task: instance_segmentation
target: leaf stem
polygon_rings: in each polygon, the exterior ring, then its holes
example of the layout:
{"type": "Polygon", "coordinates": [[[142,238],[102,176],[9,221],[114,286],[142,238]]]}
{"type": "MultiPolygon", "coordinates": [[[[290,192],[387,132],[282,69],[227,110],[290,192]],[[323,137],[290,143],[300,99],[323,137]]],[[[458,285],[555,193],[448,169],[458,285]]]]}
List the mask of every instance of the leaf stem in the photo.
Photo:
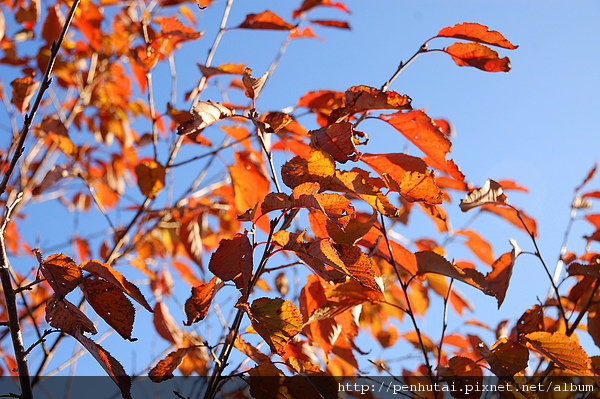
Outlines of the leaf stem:
{"type": "Polygon", "coordinates": [[[386,91],[393,82],[407,66],[411,63],[422,53],[427,52],[427,43],[424,43],[419,49],[407,62],[401,61],[397,69],[390,79],[381,87],[381,91],[386,91]]]}

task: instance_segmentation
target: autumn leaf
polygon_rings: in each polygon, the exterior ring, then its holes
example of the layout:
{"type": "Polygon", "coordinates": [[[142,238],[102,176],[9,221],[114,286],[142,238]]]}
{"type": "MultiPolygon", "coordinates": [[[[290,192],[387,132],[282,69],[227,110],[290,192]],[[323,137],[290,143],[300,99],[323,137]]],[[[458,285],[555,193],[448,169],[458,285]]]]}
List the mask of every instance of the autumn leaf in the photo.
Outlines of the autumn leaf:
{"type": "Polygon", "coordinates": [[[212,254],[209,265],[209,270],[223,281],[234,281],[236,287],[241,291],[242,295],[247,295],[248,284],[252,275],[253,264],[252,253],[252,246],[246,234],[241,234],[237,233],[234,238],[221,240],[216,251],[212,254]]]}
{"type": "Polygon", "coordinates": [[[161,360],[149,371],[148,376],[150,380],[156,383],[162,382],[170,379],[174,377],[173,373],[180,365],[185,357],[190,351],[195,349],[197,347],[194,346],[190,347],[180,348],[170,353],[164,358],[161,360]]]}
{"type": "Polygon", "coordinates": [[[129,296],[149,311],[152,312],[152,309],[137,286],[128,281],[123,275],[112,268],[112,266],[97,260],[91,260],[84,262],[80,265],[82,269],[107,281],[129,296]]]}
{"type": "Polygon", "coordinates": [[[243,340],[239,334],[236,337],[234,344],[234,347],[259,365],[268,363],[272,363],[270,357],[263,353],[254,346],[243,340]]]}
{"type": "Polygon", "coordinates": [[[249,209],[254,209],[257,203],[261,202],[269,192],[270,183],[260,159],[256,153],[247,151],[243,152],[237,152],[234,154],[235,164],[228,166],[234,192],[234,201],[238,214],[242,214],[249,209]]]}
{"type": "Polygon", "coordinates": [[[204,283],[194,287],[192,287],[190,299],[189,297],[185,303],[184,308],[188,321],[183,324],[189,326],[192,324],[204,319],[207,314],[212,301],[216,292],[217,277],[213,277],[208,283],[204,283]]]}
{"type": "Polygon", "coordinates": [[[508,203],[508,199],[504,193],[502,187],[496,182],[494,180],[488,179],[482,188],[475,190],[468,194],[465,199],[461,200],[460,205],[460,209],[465,212],[476,207],[488,204],[501,205],[505,205],[508,203]]]}
{"type": "MultiPolygon", "coordinates": [[[[82,272],[80,267],[70,258],[63,254],[54,254],[49,256],[46,260],[40,262],[40,271],[60,299],[77,287],[80,283],[82,279],[82,272]]],[[[41,259],[41,254],[36,250],[39,259],[41,259]]]]}
{"type": "Polygon", "coordinates": [[[73,143],[69,137],[67,129],[63,123],[59,119],[53,118],[46,118],[39,127],[43,130],[51,141],[56,144],[59,149],[69,156],[75,156],[78,150],[77,146],[73,143]]]}
{"type": "Polygon", "coordinates": [[[349,87],[344,94],[344,106],[333,110],[329,117],[329,121],[332,123],[341,121],[348,116],[361,112],[372,110],[388,109],[403,110],[412,110],[411,99],[408,95],[401,95],[394,91],[383,91],[379,89],[364,85],[349,87]]]}
{"type": "Polygon", "coordinates": [[[564,334],[559,332],[546,332],[540,331],[530,333],[525,336],[527,347],[536,351],[549,359],[562,369],[570,371],[580,376],[594,375],[590,370],[591,361],[581,345],[564,334]]]}
{"type": "Polygon", "coordinates": [[[360,159],[376,171],[384,180],[389,188],[400,193],[408,202],[418,201],[422,201],[433,204],[441,204],[443,195],[436,183],[434,175],[432,171],[427,169],[427,165],[422,159],[401,153],[396,153],[392,154],[363,154],[360,159]]]}
{"type": "Polygon", "coordinates": [[[459,230],[454,233],[457,235],[461,235],[467,237],[465,244],[480,260],[490,265],[493,263],[495,259],[493,254],[493,250],[490,244],[474,230],[459,230]]]}
{"type": "Polygon", "coordinates": [[[594,303],[589,307],[587,315],[587,328],[588,332],[592,338],[597,347],[600,347],[600,304],[594,303]]]}
{"type": "Polygon", "coordinates": [[[531,332],[540,331],[544,331],[544,317],[543,308],[539,305],[534,305],[533,307],[525,311],[522,316],[518,320],[516,325],[516,329],[518,336],[527,334],[531,332]]]}
{"type": "Polygon", "coordinates": [[[332,27],[344,29],[350,29],[349,23],[345,21],[333,20],[309,20],[310,23],[322,26],[328,27],[332,27]]]}
{"type": "Polygon", "coordinates": [[[245,20],[237,27],[243,29],[255,29],[278,30],[289,30],[293,29],[293,25],[286,22],[280,17],[274,13],[268,10],[267,10],[258,14],[248,14],[245,20]]]}
{"type": "Polygon", "coordinates": [[[260,121],[264,124],[264,128],[265,132],[270,133],[277,133],[293,121],[293,118],[289,115],[285,113],[281,112],[267,112],[260,121]]]}
{"type": "Polygon", "coordinates": [[[454,387],[451,393],[454,398],[461,399],[477,399],[481,397],[483,390],[483,372],[480,366],[472,360],[468,358],[460,356],[456,356],[449,359],[447,367],[439,367],[439,374],[450,384],[454,387]]]}
{"type": "Polygon", "coordinates": [[[361,153],[357,149],[355,143],[355,137],[362,137],[364,133],[356,131],[351,123],[345,122],[339,122],[311,132],[313,139],[318,146],[333,157],[338,162],[345,163],[349,160],[356,162],[360,157],[361,153]]]}
{"type": "Polygon", "coordinates": [[[477,42],[501,47],[512,50],[518,48],[518,47],[509,42],[499,31],[490,30],[487,26],[476,23],[463,22],[465,23],[455,25],[451,27],[446,27],[439,31],[436,37],[450,37],[460,39],[469,40],[477,42]]]}
{"type": "MultiPolygon", "coordinates": [[[[398,217],[399,211],[395,206],[391,204],[387,196],[382,193],[380,189],[373,184],[375,181],[369,177],[367,172],[355,168],[350,171],[342,171],[336,170],[336,174],[329,187],[330,190],[345,192],[363,200],[376,210],[389,217],[398,217]]],[[[384,186],[383,181],[379,180],[382,186],[384,186]]]]}
{"type": "Polygon", "coordinates": [[[242,78],[242,82],[245,88],[245,92],[246,96],[254,101],[257,99],[268,77],[268,72],[266,72],[259,78],[252,78],[252,69],[248,68],[244,68],[244,73],[242,78]]]}
{"type": "Polygon", "coordinates": [[[508,72],[511,68],[509,57],[500,58],[497,52],[488,47],[475,42],[470,43],[455,43],[443,50],[445,53],[449,54],[458,66],[470,66],[488,72],[508,72]]]}
{"type": "Polygon", "coordinates": [[[14,104],[17,110],[22,113],[26,112],[29,108],[30,102],[39,86],[40,82],[34,82],[32,76],[25,76],[27,77],[18,78],[14,79],[11,83],[12,88],[11,99],[11,103],[14,104]]]}
{"type": "Polygon", "coordinates": [[[493,373],[500,377],[511,377],[525,369],[527,367],[529,358],[529,352],[526,347],[502,337],[492,346],[491,350],[481,343],[479,348],[484,358],[488,362],[493,373]]]}
{"type": "Polygon", "coordinates": [[[103,319],[120,335],[125,339],[131,341],[135,341],[138,339],[132,339],[131,335],[135,316],[135,310],[132,304],[119,288],[103,279],[97,278],[86,278],[81,285],[81,288],[87,301],[98,315],[103,319]]]}
{"type": "Polygon", "coordinates": [[[347,13],[350,13],[349,9],[341,2],[333,2],[330,0],[304,0],[300,7],[293,12],[293,17],[296,18],[301,14],[310,10],[315,7],[320,6],[331,7],[347,13]]]}
{"type": "Polygon", "coordinates": [[[222,64],[216,67],[209,67],[198,64],[197,65],[203,75],[208,78],[215,75],[226,74],[243,75],[245,68],[244,64],[233,64],[230,63],[226,64],[222,64]]]}
{"type": "Polygon", "coordinates": [[[292,207],[296,207],[317,209],[327,215],[332,222],[345,229],[348,222],[356,212],[350,202],[346,197],[336,193],[319,193],[320,185],[317,183],[306,182],[294,188],[291,198],[291,203],[292,207]]]}
{"type": "Polygon", "coordinates": [[[78,332],[83,333],[88,332],[92,334],[96,334],[97,330],[92,321],[76,306],[67,300],[65,299],[60,299],[53,295],[46,303],[46,307],[45,318],[49,325],[59,330],[72,335],[78,332]]]}
{"type": "Polygon", "coordinates": [[[303,183],[310,182],[315,182],[320,184],[323,189],[327,188],[332,179],[335,174],[335,163],[333,157],[327,152],[319,148],[310,148],[310,157],[308,160],[299,156],[293,158],[282,166],[281,170],[283,183],[292,189],[303,183]]]}
{"type": "Polygon", "coordinates": [[[487,274],[485,278],[487,285],[484,291],[487,295],[491,295],[497,298],[498,304],[498,309],[502,305],[508,288],[514,265],[516,258],[520,255],[521,251],[516,242],[511,239],[510,242],[513,247],[513,250],[502,255],[492,264],[492,271],[487,274]]]}
{"type": "Polygon", "coordinates": [[[490,204],[482,205],[482,210],[488,212],[495,214],[517,227],[525,231],[529,234],[533,234],[534,237],[537,236],[537,227],[535,219],[531,218],[522,211],[512,207],[507,207],[490,204]]]}
{"type": "Polygon", "coordinates": [[[165,182],[166,169],[159,163],[153,160],[146,160],[136,165],[135,170],[138,186],[143,195],[150,198],[155,198],[158,193],[164,188],[165,182]]]}
{"type": "MultiPolygon", "coordinates": [[[[363,286],[369,289],[377,292],[381,292],[381,289],[375,280],[375,270],[373,260],[356,246],[347,244],[340,244],[339,251],[340,258],[344,263],[347,272],[349,276],[359,282],[363,286]]],[[[383,294],[380,299],[384,300],[383,294]]]]}
{"type": "Polygon", "coordinates": [[[303,323],[302,315],[300,311],[292,302],[278,298],[273,299],[269,298],[258,298],[252,302],[251,306],[240,304],[235,306],[241,306],[251,319],[252,325],[256,331],[265,341],[269,346],[273,353],[282,354],[285,352],[285,348],[288,342],[301,331],[303,323]]]}
{"type": "Polygon", "coordinates": [[[198,132],[210,125],[220,120],[234,116],[234,110],[219,103],[216,103],[209,100],[207,101],[198,101],[192,108],[191,114],[192,118],[180,124],[177,129],[178,135],[187,135],[198,132]]]}

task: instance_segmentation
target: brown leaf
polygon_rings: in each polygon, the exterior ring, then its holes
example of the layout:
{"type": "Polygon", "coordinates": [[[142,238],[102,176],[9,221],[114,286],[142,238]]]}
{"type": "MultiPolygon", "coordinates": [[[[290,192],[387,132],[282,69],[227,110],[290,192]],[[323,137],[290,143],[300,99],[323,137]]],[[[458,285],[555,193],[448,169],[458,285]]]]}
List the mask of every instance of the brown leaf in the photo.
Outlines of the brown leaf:
{"type": "Polygon", "coordinates": [[[108,264],[95,260],[89,260],[81,264],[81,268],[107,281],[128,295],[151,313],[152,309],[137,286],[131,283],[121,274],[115,270],[108,264]]]}
{"type": "Polygon", "coordinates": [[[590,370],[591,361],[586,353],[579,343],[562,333],[558,332],[545,332],[540,331],[530,333],[525,336],[527,347],[534,350],[548,358],[560,368],[571,371],[580,376],[594,375],[590,370]]]}
{"type": "Polygon", "coordinates": [[[14,79],[11,83],[12,88],[11,99],[11,103],[14,104],[17,110],[22,113],[26,112],[29,108],[30,102],[39,86],[40,82],[34,82],[32,76],[25,76],[27,77],[18,78],[14,79]]]}
{"type": "Polygon", "coordinates": [[[600,347],[600,304],[594,303],[589,307],[587,315],[587,329],[589,334],[592,338],[597,347],[600,347]]]}
{"type": "Polygon", "coordinates": [[[285,352],[285,348],[288,342],[301,331],[303,325],[303,321],[301,312],[292,302],[278,298],[258,298],[252,302],[252,306],[242,306],[250,318],[254,328],[258,333],[267,343],[273,353],[282,354],[285,352]]]}
{"type": "Polygon", "coordinates": [[[527,368],[529,357],[529,351],[523,346],[517,343],[504,338],[502,338],[495,343],[490,350],[482,344],[480,344],[479,348],[483,356],[490,365],[492,372],[499,377],[511,377],[527,368]]]}
{"type": "Polygon", "coordinates": [[[242,82],[245,88],[245,93],[247,97],[253,100],[253,101],[257,99],[266,81],[268,76],[268,72],[266,72],[259,78],[252,78],[252,69],[248,68],[244,68],[244,73],[242,78],[242,82]]]}
{"type": "Polygon", "coordinates": [[[481,397],[483,390],[483,373],[481,367],[471,359],[460,356],[456,356],[448,360],[448,367],[441,367],[439,373],[450,384],[454,387],[451,394],[454,398],[461,399],[477,399],[481,397]]]}
{"type": "Polygon", "coordinates": [[[209,265],[209,270],[223,281],[234,281],[236,287],[240,290],[242,295],[248,295],[247,288],[252,275],[253,263],[252,254],[252,246],[246,234],[241,234],[237,233],[233,239],[224,239],[220,241],[219,246],[216,251],[212,254],[209,265]]]}
{"type": "Polygon", "coordinates": [[[88,351],[96,360],[111,378],[119,388],[124,399],[132,399],[130,391],[131,389],[131,379],[124,370],[121,364],[107,351],[98,344],[77,331],[71,335],[77,339],[88,351]]]}
{"type": "Polygon", "coordinates": [[[518,47],[509,42],[499,31],[490,30],[487,26],[476,23],[463,22],[465,23],[455,25],[451,27],[446,27],[439,31],[436,37],[449,37],[474,41],[477,42],[501,47],[512,50],[518,48],[518,47]]]}
{"type": "Polygon", "coordinates": [[[48,138],[57,145],[59,149],[69,156],[74,156],[77,154],[78,150],[77,146],[73,143],[69,137],[67,129],[64,125],[59,119],[55,118],[46,118],[41,124],[40,128],[46,132],[48,138]]]}
{"type": "Polygon", "coordinates": [[[183,324],[189,326],[193,323],[203,320],[206,316],[215,294],[216,290],[217,277],[213,277],[208,283],[197,285],[199,286],[192,287],[191,292],[192,292],[191,297],[186,300],[184,308],[188,321],[183,324]]]}
{"type": "Polygon", "coordinates": [[[285,127],[293,121],[293,118],[289,115],[285,113],[281,112],[267,112],[261,120],[265,125],[265,131],[268,133],[276,133],[285,127]]]}
{"type": "Polygon", "coordinates": [[[88,278],[83,281],[81,287],[82,291],[87,301],[98,315],[103,319],[120,335],[125,339],[132,341],[136,341],[131,336],[135,315],[135,310],[132,304],[119,288],[108,282],[99,278],[88,278]]]}
{"type": "Polygon", "coordinates": [[[533,307],[525,311],[518,321],[516,325],[516,329],[518,336],[524,335],[529,333],[537,331],[544,331],[544,319],[543,308],[539,305],[534,305],[533,307]]]}
{"type": "Polygon", "coordinates": [[[465,212],[476,207],[488,204],[503,205],[508,204],[508,198],[504,195],[502,187],[496,182],[494,180],[488,179],[482,188],[475,190],[468,194],[465,199],[461,200],[460,205],[460,209],[465,212]]]}
{"type": "Polygon", "coordinates": [[[319,183],[322,189],[326,189],[335,174],[335,163],[333,157],[327,152],[319,148],[310,148],[310,157],[308,160],[299,156],[293,158],[282,166],[281,170],[283,182],[290,188],[294,188],[302,183],[311,182],[319,183]]]}
{"type": "Polygon", "coordinates": [[[507,291],[515,261],[521,252],[515,240],[510,240],[513,250],[502,255],[492,264],[492,271],[487,274],[485,278],[487,285],[486,289],[484,291],[487,295],[491,295],[497,298],[498,304],[498,309],[502,305],[507,291]]]}
{"type": "Polygon", "coordinates": [[[97,330],[92,321],[76,306],[67,300],[65,299],[60,299],[53,295],[46,303],[45,320],[51,326],[59,330],[72,335],[77,332],[83,333],[88,332],[92,334],[96,334],[97,330]]]}
{"type": "Polygon", "coordinates": [[[401,95],[394,91],[383,91],[379,89],[363,85],[348,88],[345,93],[344,106],[332,111],[329,118],[330,122],[337,122],[346,117],[353,114],[370,110],[388,109],[405,110],[412,110],[411,99],[408,95],[401,95]]]}
{"type": "Polygon", "coordinates": [[[34,196],[41,195],[49,189],[56,183],[62,179],[70,176],[72,168],[65,165],[53,165],[51,169],[47,173],[40,184],[34,188],[32,192],[34,196]]]}
{"type": "Polygon", "coordinates": [[[161,360],[149,371],[148,376],[153,382],[158,383],[168,380],[174,377],[173,373],[180,365],[187,353],[197,348],[193,345],[192,347],[180,348],[168,354],[165,358],[161,360]]]}
{"type": "Polygon", "coordinates": [[[500,58],[497,52],[488,47],[475,42],[467,43],[459,43],[457,42],[446,48],[443,51],[450,55],[454,61],[459,66],[470,66],[488,72],[508,72],[511,68],[509,57],[500,58]]]}
{"type": "Polygon", "coordinates": [[[143,195],[150,198],[155,198],[158,193],[164,188],[165,182],[166,169],[159,163],[153,160],[146,160],[136,165],[135,170],[138,186],[143,195]]]}
{"type": "Polygon", "coordinates": [[[170,313],[168,307],[161,301],[157,301],[153,313],[153,322],[155,329],[159,336],[176,346],[181,346],[184,340],[184,332],[179,327],[170,313]]]}
{"type": "MultiPolygon", "coordinates": [[[[63,254],[52,254],[44,261],[40,262],[40,269],[43,275],[59,298],[63,297],[78,286],[82,279],[82,272],[80,267],[70,258],[63,254]]],[[[38,256],[38,260],[41,259],[41,254],[36,250],[38,256]]]]}
{"type": "Polygon", "coordinates": [[[209,100],[210,101],[198,101],[193,107],[191,112],[192,118],[180,124],[177,129],[179,135],[187,135],[198,132],[210,125],[222,119],[230,117],[234,115],[234,110],[219,103],[215,103],[209,100]]]}
{"type": "Polygon", "coordinates": [[[365,135],[364,133],[356,131],[351,123],[345,122],[339,122],[311,132],[313,139],[318,146],[329,154],[338,162],[345,163],[349,160],[355,162],[359,159],[361,154],[357,149],[355,145],[355,136],[365,135]]]}
{"type": "MultiPolygon", "coordinates": [[[[363,286],[377,292],[381,292],[381,289],[375,280],[375,272],[373,260],[367,254],[363,252],[356,245],[340,244],[339,249],[340,258],[344,263],[346,269],[350,277],[358,281],[363,286]]],[[[380,300],[384,299],[382,294],[380,300]]]]}
{"type": "Polygon", "coordinates": [[[242,64],[234,64],[228,63],[230,64],[223,64],[216,67],[208,67],[198,64],[197,64],[202,74],[207,78],[215,75],[226,74],[244,75],[245,66],[242,64]]]}
{"type": "Polygon", "coordinates": [[[248,14],[245,20],[237,27],[244,29],[255,29],[278,30],[291,30],[294,26],[286,22],[280,17],[272,12],[267,10],[257,14],[248,14]]]}
{"type": "Polygon", "coordinates": [[[384,180],[389,189],[399,192],[408,202],[418,201],[422,201],[433,204],[441,204],[443,195],[436,183],[434,175],[432,171],[427,169],[427,165],[422,159],[401,153],[387,154],[367,154],[361,155],[361,160],[375,170],[384,180]]]}

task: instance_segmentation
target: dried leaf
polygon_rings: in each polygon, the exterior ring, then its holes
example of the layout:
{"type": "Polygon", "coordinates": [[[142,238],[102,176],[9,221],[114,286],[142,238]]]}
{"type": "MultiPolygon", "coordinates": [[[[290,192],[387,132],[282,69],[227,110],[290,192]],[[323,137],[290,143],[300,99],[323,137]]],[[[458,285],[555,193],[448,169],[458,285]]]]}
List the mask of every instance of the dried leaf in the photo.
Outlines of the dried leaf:
{"type": "Polygon", "coordinates": [[[12,88],[11,99],[11,103],[14,104],[17,110],[22,113],[26,112],[29,108],[30,102],[39,86],[40,82],[34,82],[32,76],[25,76],[27,77],[18,78],[14,79],[11,83],[12,88]]]}
{"type": "Polygon", "coordinates": [[[285,127],[293,121],[293,118],[289,115],[285,113],[281,112],[267,112],[261,120],[265,125],[265,132],[270,133],[276,133],[285,127]]]}
{"type": "Polygon", "coordinates": [[[210,125],[222,119],[230,117],[234,115],[234,110],[219,103],[215,103],[209,100],[210,101],[198,101],[193,107],[191,112],[192,118],[180,124],[177,129],[179,135],[187,135],[198,132],[210,125]]]}
{"type": "Polygon", "coordinates": [[[427,169],[427,165],[422,159],[404,154],[400,153],[393,154],[363,154],[360,159],[375,170],[384,180],[389,188],[400,193],[408,202],[418,201],[422,201],[433,204],[441,204],[443,195],[436,183],[434,175],[432,171],[427,169]]]}
{"type": "Polygon", "coordinates": [[[300,311],[292,302],[278,298],[273,299],[269,298],[259,298],[254,300],[251,306],[243,306],[251,320],[254,328],[258,333],[267,343],[273,353],[282,354],[285,352],[285,348],[288,342],[301,331],[303,324],[302,315],[300,311]]]}
{"type": "Polygon", "coordinates": [[[483,390],[483,373],[481,367],[471,359],[460,356],[456,356],[448,360],[448,367],[441,367],[439,373],[453,388],[451,394],[454,398],[461,399],[477,399],[481,397],[483,390]]]}
{"type": "Polygon", "coordinates": [[[204,319],[208,312],[209,308],[216,293],[216,288],[217,278],[214,277],[207,283],[199,285],[191,288],[191,297],[186,300],[184,308],[187,318],[187,322],[183,325],[189,326],[192,324],[204,319]]]}
{"type": "Polygon", "coordinates": [[[446,27],[439,31],[436,37],[449,37],[474,41],[481,43],[497,46],[512,50],[518,48],[518,47],[509,42],[500,32],[491,30],[486,26],[476,23],[465,22],[461,24],[457,24],[451,27],[446,27]]]}
{"type": "Polygon", "coordinates": [[[258,14],[248,14],[245,20],[237,27],[244,29],[255,29],[278,30],[291,30],[294,26],[286,22],[280,17],[272,12],[267,10],[258,14]]]}
{"type": "Polygon", "coordinates": [[[132,341],[136,341],[131,336],[135,315],[135,310],[132,304],[119,288],[108,282],[102,279],[96,278],[86,278],[81,286],[81,288],[87,301],[98,315],[103,319],[120,335],[125,339],[132,341]]]}
{"type": "Polygon", "coordinates": [[[461,200],[460,209],[464,212],[476,207],[488,204],[505,205],[508,203],[508,198],[504,195],[502,187],[496,182],[494,180],[488,179],[482,188],[474,190],[474,191],[467,195],[465,199],[461,200]]]}
{"type": "MultiPolygon", "coordinates": [[[[362,252],[356,245],[340,244],[339,251],[340,259],[343,261],[349,276],[359,282],[363,286],[373,291],[381,293],[381,289],[375,280],[374,264],[372,258],[368,257],[366,253],[362,252]]],[[[385,300],[382,293],[380,300],[385,300]]]]}
{"type": "Polygon", "coordinates": [[[65,165],[53,165],[52,167],[45,176],[40,184],[34,188],[32,192],[34,196],[41,195],[49,189],[56,183],[62,179],[70,176],[72,168],[65,165]]]}
{"type": "Polygon", "coordinates": [[[143,195],[150,198],[155,198],[158,193],[164,188],[165,182],[166,169],[159,163],[153,160],[146,160],[136,165],[135,170],[138,186],[143,195]]]}
{"type": "Polygon", "coordinates": [[[245,93],[247,97],[253,100],[253,101],[257,99],[266,81],[268,76],[268,72],[266,72],[259,78],[252,78],[252,69],[248,68],[244,68],[244,73],[242,78],[242,82],[245,88],[245,93]]]}
{"type": "Polygon", "coordinates": [[[235,348],[237,349],[249,358],[255,362],[259,365],[264,364],[271,363],[270,357],[266,355],[259,350],[254,346],[250,344],[243,340],[239,334],[236,337],[234,344],[235,348]]]}
{"type": "Polygon", "coordinates": [[[197,349],[193,345],[192,347],[180,348],[168,354],[165,358],[161,360],[149,371],[148,376],[153,382],[158,383],[168,380],[174,377],[173,373],[180,365],[187,354],[192,350],[197,349]]]}
{"type": "Polygon", "coordinates": [[[53,327],[71,335],[72,335],[78,332],[83,333],[88,332],[95,335],[97,332],[96,328],[91,320],[76,306],[67,300],[65,299],[60,299],[53,295],[46,303],[45,319],[48,324],[53,327]]]}
{"type": "MultiPolygon", "coordinates": [[[[70,258],[63,254],[52,254],[44,261],[40,262],[40,269],[43,275],[59,298],[63,297],[78,286],[82,279],[82,272],[80,267],[70,258]]],[[[42,255],[38,253],[38,261],[42,255]]]]}
{"type": "Polygon", "coordinates": [[[495,343],[490,350],[482,344],[479,346],[482,355],[489,364],[491,369],[494,374],[500,377],[511,377],[527,368],[529,357],[529,351],[523,346],[517,343],[504,338],[502,338],[495,343]]]}
{"type": "Polygon", "coordinates": [[[361,153],[357,149],[355,145],[355,137],[364,135],[364,133],[356,131],[351,123],[345,122],[339,122],[311,132],[314,140],[319,147],[331,155],[338,162],[345,163],[349,160],[356,162],[360,157],[361,153]]]}
{"type": "Polygon", "coordinates": [[[108,264],[95,260],[91,260],[84,262],[80,265],[82,269],[91,273],[109,282],[131,297],[133,299],[149,311],[152,312],[152,309],[137,286],[131,283],[121,274],[115,270],[108,264]]]}
{"type": "Polygon", "coordinates": [[[591,360],[583,349],[580,344],[564,334],[559,332],[545,332],[540,331],[527,334],[525,337],[528,347],[540,353],[552,361],[560,368],[571,371],[580,376],[594,375],[590,370],[591,360]]]}
{"type": "Polygon", "coordinates": [[[471,43],[455,43],[443,50],[445,52],[451,56],[455,63],[459,66],[470,66],[488,72],[508,72],[511,68],[509,57],[500,58],[497,52],[488,47],[475,42],[471,43]]]}
{"type": "Polygon", "coordinates": [[[237,233],[233,239],[224,239],[220,241],[219,246],[216,251],[212,254],[209,265],[209,270],[223,281],[234,281],[237,288],[241,291],[242,295],[248,295],[247,289],[252,274],[253,264],[252,253],[252,246],[246,234],[241,234],[237,233]]]}
{"type": "Polygon", "coordinates": [[[492,271],[486,275],[485,279],[488,287],[483,291],[488,295],[496,297],[498,304],[498,309],[502,305],[507,291],[516,258],[520,255],[521,251],[517,244],[514,240],[510,240],[513,250],[502,255],[492,264],[492,271]]]}

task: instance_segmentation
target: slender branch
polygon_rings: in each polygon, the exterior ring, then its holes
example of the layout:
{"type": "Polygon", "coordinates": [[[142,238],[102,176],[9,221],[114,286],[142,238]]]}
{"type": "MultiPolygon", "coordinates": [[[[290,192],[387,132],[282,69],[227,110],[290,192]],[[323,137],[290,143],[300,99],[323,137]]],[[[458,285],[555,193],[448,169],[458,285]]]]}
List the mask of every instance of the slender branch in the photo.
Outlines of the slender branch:
{"type": "Polygon", "coordinates": [[[454,278],[451,278],[446,296],[444,297],[443,310],[443,322],[441,335],[438,347],[438,366],[439,366],[441,358],[443,342],[446,330],[448,326],[447,324],[448,306],[449,298],[452,292],[452,287],[454,282],[454,278]]]}
{"type": "Polygon", "coordinates": [[[411,63],[422,53],[427,52],[427,45],[425,42],[419,49],[409,60],[405,62],[401,61],[397,69],[390,79],[385,83],[384,84],[381,89],[382,91],[386,91],[392,83],[407,66],[411,63]]]}
{"type": "MultiPolygon", "coordinates": [[[[563,259],[566,254],[567,250],[568,241],[572,227],[576,218],[577,212],[577,207],[573,205],[575,205],[575,198],[572,203],[569,221],[563,237],[563,242],[562,242],[558,260],[554,271],[552,280],[555,285],[557,284],[561,276],[562,272],[564,268],[564,261],[563,259]]],[[[553,294],[553,287],[550,287],[547,296],[549,299],[553,294]]]]}

